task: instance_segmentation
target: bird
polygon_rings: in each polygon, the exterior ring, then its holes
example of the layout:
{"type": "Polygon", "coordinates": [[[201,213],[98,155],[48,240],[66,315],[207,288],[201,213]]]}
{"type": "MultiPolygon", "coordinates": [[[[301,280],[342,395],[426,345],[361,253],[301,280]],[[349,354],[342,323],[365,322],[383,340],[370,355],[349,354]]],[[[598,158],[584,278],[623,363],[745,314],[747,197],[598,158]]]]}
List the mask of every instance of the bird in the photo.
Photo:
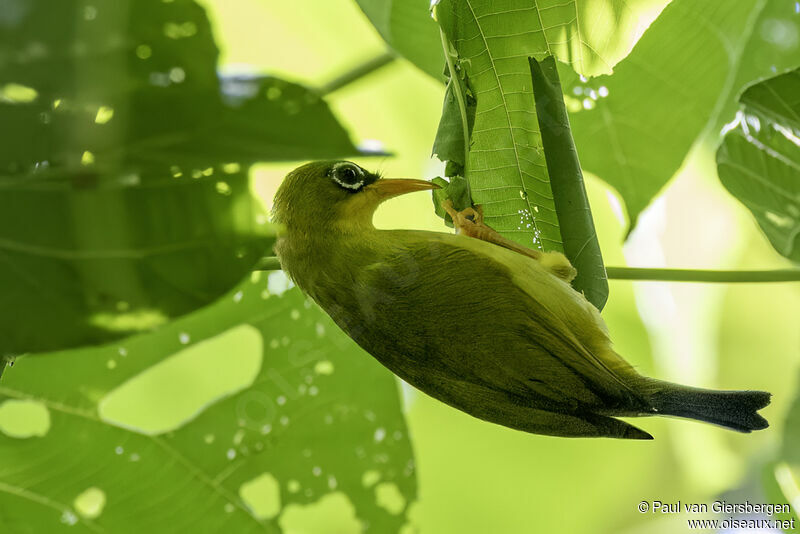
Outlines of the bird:
{"type": "Polygon", "coordinates": [[[376,229],[372,217],[380,203],[402,194],[439,188],[431,182],[414,179],[387,179],[350,161],[316,161],[302,165],[286,175],[273,198],[272,219],[278,228],[274,249],[283,271],[353,340],[399,378],[432,397],[479,419],[529,433],[566,437],[601,437],[646,440],[653,435],[618,417],[669,416],[699,420],[744,433],[769,427],[758,411],[770,403],[771,394],[765,391],[700,389],[644,376],[614,350],[600,312],[569,283],[576,273],[562,253],[531,250],[506,240],[481,221],[479,210],[457,212],[446,206],[461,233],[376,229]]]}

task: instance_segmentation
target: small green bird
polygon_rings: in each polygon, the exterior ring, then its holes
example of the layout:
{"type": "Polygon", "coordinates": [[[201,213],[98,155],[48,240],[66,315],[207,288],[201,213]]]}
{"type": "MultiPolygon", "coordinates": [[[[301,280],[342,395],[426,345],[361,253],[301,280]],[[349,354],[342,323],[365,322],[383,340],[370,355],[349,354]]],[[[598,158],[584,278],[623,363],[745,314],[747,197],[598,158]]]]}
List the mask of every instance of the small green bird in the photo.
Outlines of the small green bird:
{"type": "MultiPolygon", "coordinates": [[[[437,399],[481,419],[528,432],[548,435],[653,439],[650,434],[614,417],[665,415],[697,419],[745,433],[768,427],[767,421],[756,412],[770,403],[770,393],[759,391],[714,391],[675,384],[642,376],[614,351],[599,312],[568,284],[575,272],[564,255],[529,250],[509,243],[431,231],[377,230],[371,221],[378,204],[397,195],[438,187],[424,180],[384,179],[349,161],[326,161],[306,164],[289,173],[275,195],[273,218],[281,227],[275,249],[284,270],[352,339],[403,380],[437,399]]],[[[458,226],[474,226],[474,234],[485,238],[486,225],[452,211],[458,226]]]]}

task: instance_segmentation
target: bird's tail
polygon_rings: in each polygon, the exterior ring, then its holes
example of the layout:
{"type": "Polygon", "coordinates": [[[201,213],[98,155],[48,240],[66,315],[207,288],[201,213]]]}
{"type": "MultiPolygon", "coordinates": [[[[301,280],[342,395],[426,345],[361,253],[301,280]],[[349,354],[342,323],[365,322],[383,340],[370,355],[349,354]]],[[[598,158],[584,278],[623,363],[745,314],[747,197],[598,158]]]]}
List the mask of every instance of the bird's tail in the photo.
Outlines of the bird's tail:
{"type": "Polygon", "coordinates": [[[700,420],[737,431],[746,433],[767,428],[770,424],[757,411],[769,405],[771,394],[763,391],[722,391],[697,388],[659,381],[654,384],[649,399],[651,405],[657,414],[700,420]]]}

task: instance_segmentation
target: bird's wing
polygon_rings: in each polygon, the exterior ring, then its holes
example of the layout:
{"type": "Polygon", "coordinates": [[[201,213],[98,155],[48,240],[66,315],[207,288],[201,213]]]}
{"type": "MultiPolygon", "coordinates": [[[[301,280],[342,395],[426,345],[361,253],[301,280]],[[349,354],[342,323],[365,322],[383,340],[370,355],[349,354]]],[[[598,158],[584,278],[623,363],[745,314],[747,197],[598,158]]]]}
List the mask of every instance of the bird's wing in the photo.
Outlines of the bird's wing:
{"type": "Polygon", "coordinates": [[[394,354],[397,361],[383,361],[397,373],[412,382],[426,381],[426,373],[443,372],[518,394],[538,393],[542,398],[574,405],[608,406],[610,401],[628,396],[627,387],[613,371],[584,345],[574,330],[582,321],[595,321],[569,291],[575,293],[569,286],[523,256],[475,239],[431,232],[389,231],[382,236],[380,252],[375,261],[360,271],[353,289],[357,299],[371,299],[368,321],[383,325],[382,331],[368,335],[363,344],[371,353],[394,354]],[[533,280],[520,282],[519,275],[533,280]]]}

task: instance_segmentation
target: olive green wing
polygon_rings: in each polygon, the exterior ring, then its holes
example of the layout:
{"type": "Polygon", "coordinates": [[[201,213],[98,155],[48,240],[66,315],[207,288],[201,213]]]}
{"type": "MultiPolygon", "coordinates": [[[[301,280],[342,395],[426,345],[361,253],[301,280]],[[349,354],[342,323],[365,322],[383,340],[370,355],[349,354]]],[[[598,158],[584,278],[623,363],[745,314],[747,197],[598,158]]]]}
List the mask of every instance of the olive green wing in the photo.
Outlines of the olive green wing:
{"type": "MultiPolygon", "coordinates": [[[[388,231],[378,260],[361,270],[353,291],[378,294],[371,319],[385,326],[366,341],[368,351],[387,355],[384,363],[402,377],[424,390],[438,387],[429,376],[450,376],[514,395],[531,398],[551,411],[571,412],[588,408],[612,408],[626,403],[630,392],[614,373],[595,358],[579,341],[560,317],[569,310],[552,313],[548,306],[554,297],[536,299],[516,281],[508,266],[490,250],[487,254],[468,243],[475,240],[442,233],[388,231]]],[[[534,269],[527,276],[557,278],[544,271],[534,269]]],[[[547,289],[548,279],[543,279],[538,285],[547,289]]],[[[504,252],[508,251],[489,244],[484,244],[504,252]]]]}

